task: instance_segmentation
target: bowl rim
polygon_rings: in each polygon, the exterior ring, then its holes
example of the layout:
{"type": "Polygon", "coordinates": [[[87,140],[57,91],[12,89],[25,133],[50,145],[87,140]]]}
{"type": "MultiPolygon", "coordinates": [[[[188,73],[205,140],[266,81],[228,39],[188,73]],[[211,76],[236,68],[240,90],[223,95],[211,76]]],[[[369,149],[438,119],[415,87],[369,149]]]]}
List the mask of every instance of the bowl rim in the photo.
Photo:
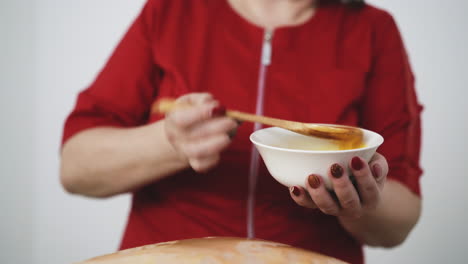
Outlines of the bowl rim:
{"type": "MultiPolygon", "coordinates": [[[[275,129],[284,130],[292,133],[296,133],[285,129],[277,127],[265,127],[267,128],[262,128],[255,131],[250,134],[249,138],[251,142],[257,145],[270,149],[289,152],[299,153],[322,154],[330,154],[345,153],[370,150],[370,149],[377,148],[384,143],[384,138],[379,134],[373,131],[359,127],[359,129],[374,135],[378,137],[378,143],[373,145],[362,148],[343,150],[303,150],[295,149],[280,147],[270,146],[259,142],[253,139],[253,137],[257,132],[269,129],[275,129]]],[[[335,125],[333,124],[324,124],[320,123],[320,125],[335,125]]]]}

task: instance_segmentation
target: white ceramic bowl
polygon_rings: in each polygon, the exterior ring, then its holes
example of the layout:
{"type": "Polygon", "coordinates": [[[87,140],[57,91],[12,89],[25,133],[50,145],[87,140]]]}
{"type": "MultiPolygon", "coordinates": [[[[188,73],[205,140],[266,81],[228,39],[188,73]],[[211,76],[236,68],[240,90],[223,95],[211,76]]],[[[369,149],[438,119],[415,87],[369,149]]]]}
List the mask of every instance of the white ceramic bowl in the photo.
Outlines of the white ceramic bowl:
{"type": "Polygon", "coordinates": [[[279,182],[287,187],[296,186],[300,186],[304,187],[306,179],[310,174],[317,174],[323,177],[327,188],[332,189],[332,185],[330,180],[327,176],[328,169],[335,163],[346,164],[356,155],[369,162],[377,149],[384,141],[383,137],[376,133],[368,130],[362,129],[363,133],[364,148],[345,150],[337,150],[337,146],[329,140],[313,137],[306,136],[280,128],[272,127],[258,130],[250,135],[250,140],[254,143],[271,175],[279,182]]]}

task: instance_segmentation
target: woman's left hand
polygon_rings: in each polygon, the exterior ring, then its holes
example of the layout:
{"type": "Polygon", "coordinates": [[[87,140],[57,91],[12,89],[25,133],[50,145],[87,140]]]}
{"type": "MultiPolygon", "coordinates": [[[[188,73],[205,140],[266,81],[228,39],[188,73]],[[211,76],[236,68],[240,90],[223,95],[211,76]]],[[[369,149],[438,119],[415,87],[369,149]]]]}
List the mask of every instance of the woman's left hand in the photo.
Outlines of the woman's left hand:
{"type": "Polygon", "coordinates": [[[375,210],[379,204],[381,199],[381,193],[385,184],[388,171],[388,165],[385,157],[380,154],[376,153],[368,164],[360,157],[355,157],[346,164],[333,164],[328,171],[328,176],[332,182],[334,190],[334,194],[329,192],[324,183],[323,178],[319,175],[309,175],[305,183],[306,189],[302,187],[294,186],[290,188],[290,193],[293,200],[299,205],[310,208],[318,208],[325,214],[337,216],[341,218],[347,218],[356,219],[368,212],[375,210]],[[355,179],[355,186],[351,181],[350,176],[346,167],[349,167],[351,172],[355,179]]]}

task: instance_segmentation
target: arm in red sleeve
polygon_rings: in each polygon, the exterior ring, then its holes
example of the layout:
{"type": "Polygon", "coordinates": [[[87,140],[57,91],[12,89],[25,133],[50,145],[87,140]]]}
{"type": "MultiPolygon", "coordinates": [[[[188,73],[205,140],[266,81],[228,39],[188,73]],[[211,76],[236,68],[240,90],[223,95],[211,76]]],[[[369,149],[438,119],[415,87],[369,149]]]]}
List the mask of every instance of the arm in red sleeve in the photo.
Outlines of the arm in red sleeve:
{"type": "Polygon", "coordinates": [[[368,79],[367,88],[362,105],[362,126],[381,134],[385,140],[384,144],[379,148],[379,152],[385,156],[389,164],[390,171],[388,178],[399,182],[420,196],[419,176],[423,173],[419,166],[421,127],[420,113],[422,108],[418,103],[415,91],[413,74],[410,67],[407,54],[401,37],[396,24],[390,14],[384,13],[376,23],[374,34],[374,54],[373,69],[368,79]]]}
{"type": "Polygon", "coordinates": [[[372,246],[393,247],[402,243],[407,237],[419,219],[421,207],[419,180],[421,173],[419,166],[420,140],[420,115],[421,107],[417,101],[414,86],[414,80],[402,40],[395,23],[390,15],[382,12],[380,17],[375,22],[373,67],[370,73],[365,94],[362,103],[361,126],[377,132],[384,136],[385,142],[378,151],[388,159],[389,172],[384,186],[376,209],[368,212],[358,219],[339,218],[341,224],[354,238],[363,243],[372,246]]]}
{"type": "Polygon", "coordinates": [[[86,129],[100,126],[129,127],[143,124],[148,117],[148,111],[156,92],[156,85],[159,71],[153,60],[152,38],[155,34],[154,23],[155,12],[149,0],[113,53],[105,66],[91,86],[79,94],[75,108],[65,122],[62,142],[64,143],[75,134],[86,129]]]}
{"type": "Polygon", "coordinates": [[[167,139],[163,121],[147,124],[150,106],[156,94],[159,71],[153,60],[152,38],[156,35],[154,28],[155,9],[152,5],[153,1],[149,1],[117,47],[104,68],[92,85],[80,94],[75,108],[66,121],[64,130],[60,178],[65,189],[71,193],[94,197],[106,197],[132,191],[187,167],[188,163],[179,156],[167,139]]]}

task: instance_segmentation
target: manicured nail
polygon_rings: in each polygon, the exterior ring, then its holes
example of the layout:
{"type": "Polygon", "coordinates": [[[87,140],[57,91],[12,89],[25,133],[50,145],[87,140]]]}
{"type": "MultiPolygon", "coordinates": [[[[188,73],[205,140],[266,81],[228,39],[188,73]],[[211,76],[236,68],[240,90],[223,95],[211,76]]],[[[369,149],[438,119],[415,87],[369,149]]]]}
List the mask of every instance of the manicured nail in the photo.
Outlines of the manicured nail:
{"type": "Polygon", "coordinates": [[[374,164],[372,168],[373,172],[373,175],[375,179],[378,179],[380,176],[382,172],[382,169],[380,165],[378,164],[374,164]]]}
{"type": "Polygon", "coordinates": [[[332,165],[330,170],[333,177],[338,178],[340,178],[343,174],[343,169],[340,165],[335,163],[335,164],[332,165]]]}
{"type": "Polygon", "coordinates": [[[224,106],[220,105],[216,106],[218,107],[213,108],[211,112],[211,116],[221,116],[225,115],[226,111],[226,108],[224,106]]]}
{"type": "Polygon", "coordinates": [[[363,163],[359,157],[353,157],[351,163],[352,168],[357,171],[362,169],[364,164],[363,163]]]}
{"type": "Polygon", "coordinates": [[[300,194],[301,193],[299,188],[295,186],[294,186],[290,187],[290,189],[291,193],[295,196],[299,196],[300,194]]]}
{"type": "Polygon", "coordinates": [[[310,176],[309,174],[308,181],[309,185],[314,189],[316,189],[320,187],[321,181],[319,176],[312,174],[310,176]]]}

